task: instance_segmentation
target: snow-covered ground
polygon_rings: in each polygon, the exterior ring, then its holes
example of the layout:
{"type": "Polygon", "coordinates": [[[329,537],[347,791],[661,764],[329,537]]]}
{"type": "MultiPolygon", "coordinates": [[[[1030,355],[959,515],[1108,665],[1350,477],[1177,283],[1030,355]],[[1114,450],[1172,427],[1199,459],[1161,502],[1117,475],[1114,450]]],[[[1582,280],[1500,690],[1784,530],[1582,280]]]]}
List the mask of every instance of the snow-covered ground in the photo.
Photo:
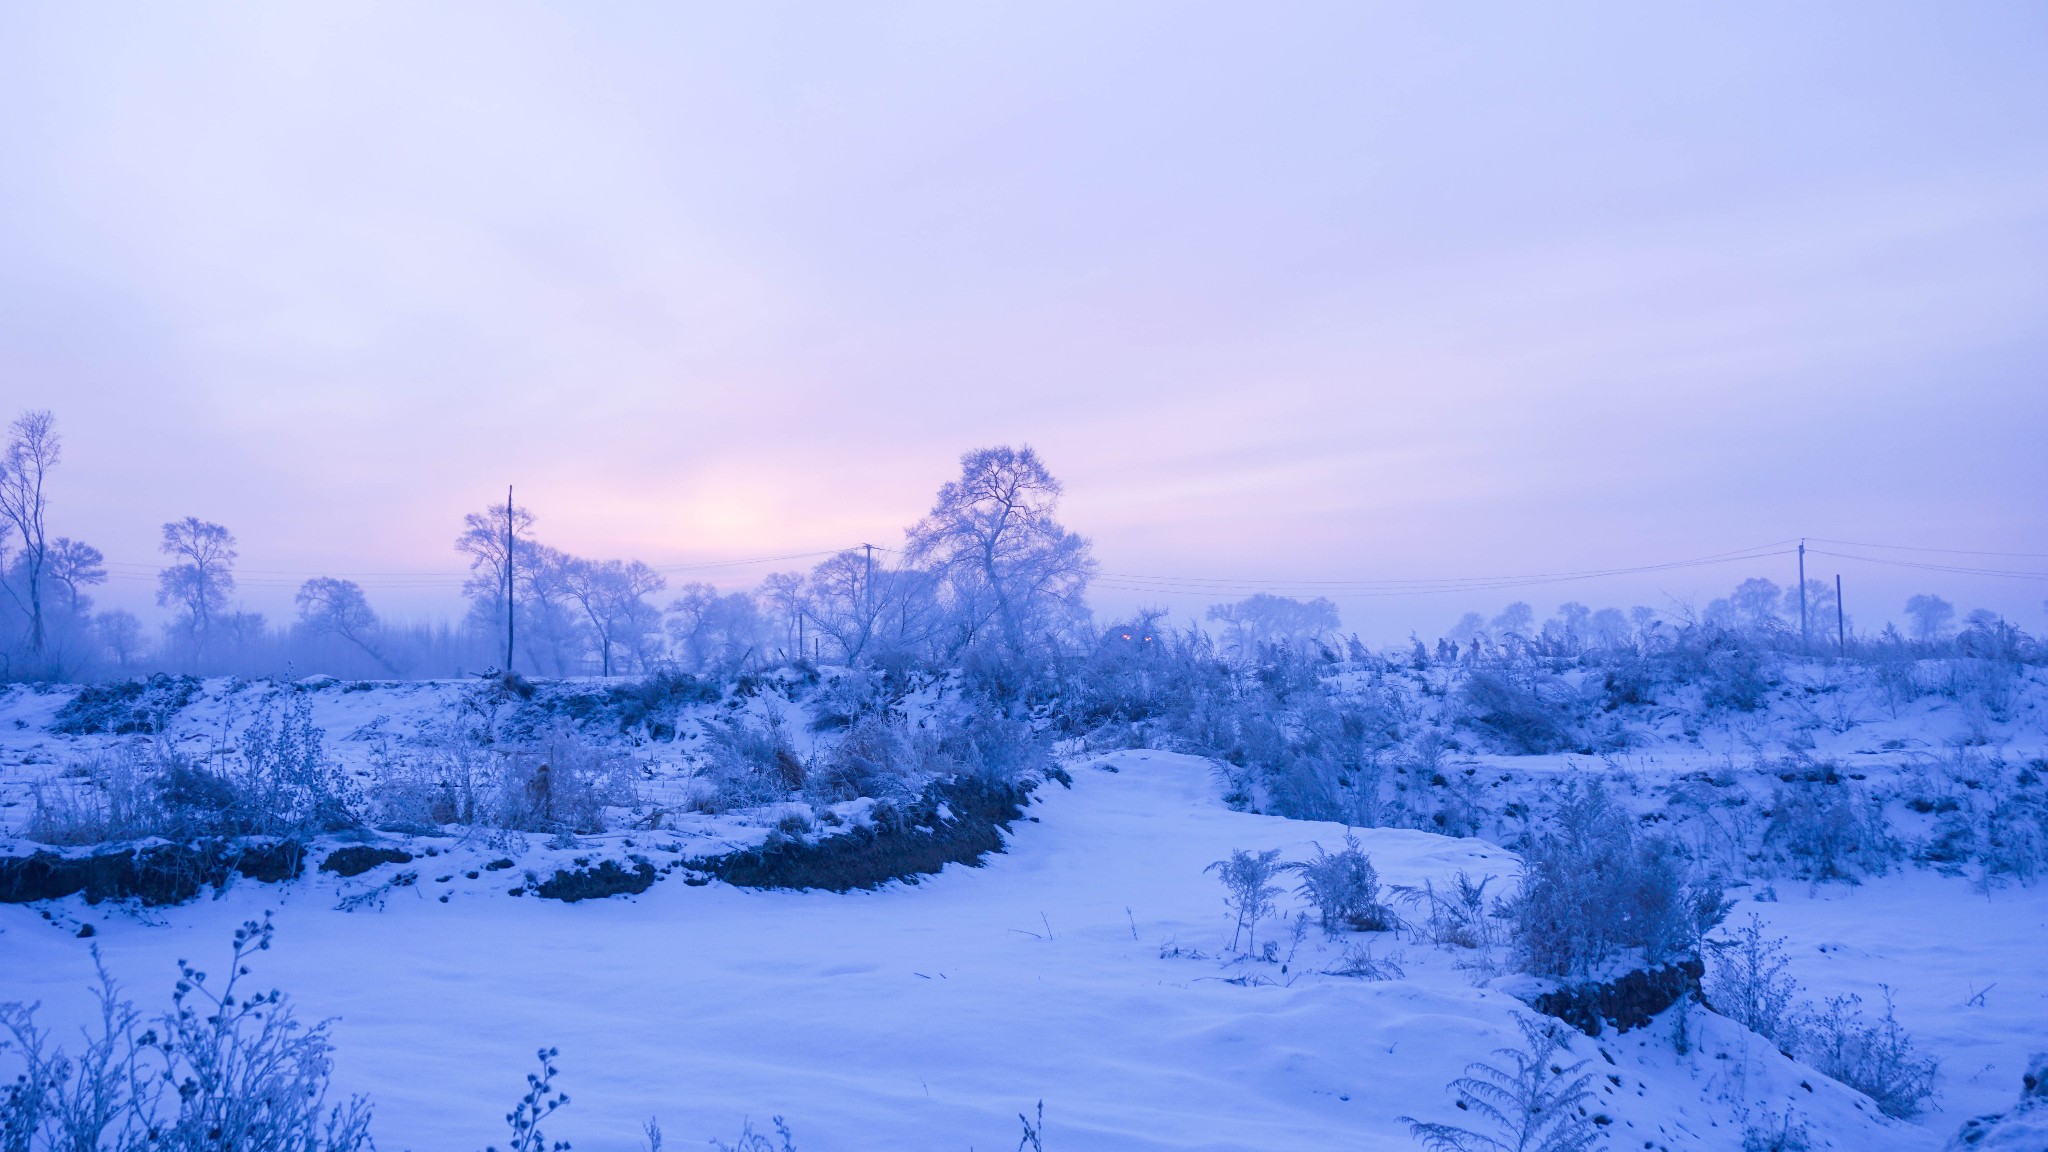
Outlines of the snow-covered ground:
{"type": "MultiPolygon", "coordinates": [[[[1058,1150],[1415,1148],[1402,1117],[1468,1122],[1444,1087],[1469,1064],[1517,1041],[1514,1001],[1482,958],[1383,934],[1328,941],[1312,926],[1295,933],[1296,897],[1260,933],[1281,946],[1275,963],[1233,958],[1221,887],[1204,869],[1236,849],[1278,849],[1292,861],[1343,841],[1343,827],[1232,810],[1214,762],[1157,751],[1119,751],[1070,762],[1074,786],[1044,785],[1004,854],[912,884],[841,896],[684,885],[671,873],[644,895],[567,904],[507,893],[527,871],[632,851],[665,863],[759,840],[776,813],[698,815],[670,806],[658,833],[622,828],[559,846],[544,837],[489,833],[415,841],[417,885],[385,889],[393,866],[351,880],[316,873],[282,886],[245,882],[183,906],[0,905],[0,1000],[42,1001],[42,1018],[69,1035],[90,1009],[92,947],[145,1008],[164,1003],[180,957],[219,967],[236,924],[273,911],[279,933],[257,976],[292,993],[306,1018],[335,1017],[337,1088],[373,1097],[385,1147],[471,1150],[497,1139],[538,1047],[554,1045],[572,1105],[546,1127],[583,1151],[640,1148],[642,1122],[658,1116],[672,1149],[736,1135],[743,1120],[786,1115],[803,1150],[1013,1148],[1018,1114],[1045,1102],[1047,1146],[1058,1150]],[[1345,949],[1366,943],[1406,971],[1386,981],[1331,975],[1345,949]]],[[[2029,1053],[2048,1048],[2048,888],[1909,867],[1859,883],[1739,885],[1731,925],[1761,915],[1813,1000],[1855,992],[1874,1010],[1888,987],[1920,1051],[1942,1061],[1934,1109],[1910,1123],[1881,1119],[1868,1102],[1708,1012],[1573,1046],[1595,1073],[1609,1147],[1741,1149],[1745,1127],[1793,1111],[1818,1149],[1936,1149],[1965,1118],[2012,1105],[2029,1053]]],[[[1940,700],[1921,700],[1900,715],[1806,716],[1793,706],[1607,756],[1504,757],[1464,751],[1453,762],[1502,798],[1529,781],[1569,771],[1604,772],[1647,809],[1685,779],[1802,748],[1858,779],[1901,780],[1950,747],[1964,720],[1940,700]]],[[[308,695],[332,758],[369,784],[373,766],[459,712],[468,684],[328,685],[308,695]]],[[[34,787],[77,787],[68,765],[126,737],[57,735],[50,725],[71,692],[0,688],[0,846],[19,853],[34,787]]],[[[1379,828],[1358,834],[1387,884],[1447,883],[1460,871],[1513,883],[1516,857],[1487,841],[1379,828]]],[[[210,680],[163,737],[193,755],[230,742],[279,687],[210,680]]],[[[688,790],[695,736],[681,723],[677,739],[615,734],[652,797],[688,790]]],[[[691,718],[789,708],[793,737],[812,740],[789,701],[770,692],[688,705],[691,718]]],[[[1992,735],[2017,763],[2042,753],[2032,705],[1992,735]]]]}
{"type": "MultiPolygon", "coordinates": [[[[260,973],[293,993],[306,1016],[337,1016],[338,1086],[374,1096],[383,1143],[425,1150],[475,1148],[494,1138],[538,1046],[557,1046],[570,1105],[549,1133],[590,1151],[637,1148],[640,1123],[657,1115],[675,1147],[736,1132],[743,1117],[788,1116],[804,1149],[1011,1147],[1018,1113],[1045,1100],[1047,1146],[1059,1149],[1342,1149],[1413,1146],[1401,1118],[1460,1119],[1443,1087],[1469,1062],[1513,1041],[1516,1002],[1425,946],[1382,940],[1405,963],[1406,979],[1370,981],[1320,974],[1338,954],[1312,930],[1281,966],[1219,960],[1231,932],[1207,865],[1235,848],[1279,848],[1291,859],[1342,839],[1342,828],[1229,811],[1206,761],[1142,750],[1114,754],[1077,769],[1073,789],[1045,788],[1004,855],[912,885],[844,896],[660,884],[643,897],[565,904],[479,892],[440,903],[432,880],[392,896],[381,911],[336,912],[339,881],[327,876],[283,886],[241,884],[220,898],[145,913],[65,902],[55,927],[31,907],[0,908],[0,963],[7,997],[42,1001],[50,1020],[83,1020],[92,959],[74,924],[89,920],[109,969],[144,999],[168,987],[176,958],[220,958],[234,924],[274,909],[279,941],[260,973]]],[[[1594,1062],[1615,1147],[1739,1149],[1744,1115],[1798,1108],[1822,1148],[1931,1148],[1949,1121],[1919,1127],[1881,1120],[1854,1094],[1802,1071],[1733,1026],[1695,1012],[1690,1054],[1676,1055],[1665,1024],[1601,1041],[1577,1039],[1574,1054],[1594,1062]]],[[[1513,856],[1484,842],[1381,829],[1361,836],[1388,883],[1513,872],[1513,856]]]]}

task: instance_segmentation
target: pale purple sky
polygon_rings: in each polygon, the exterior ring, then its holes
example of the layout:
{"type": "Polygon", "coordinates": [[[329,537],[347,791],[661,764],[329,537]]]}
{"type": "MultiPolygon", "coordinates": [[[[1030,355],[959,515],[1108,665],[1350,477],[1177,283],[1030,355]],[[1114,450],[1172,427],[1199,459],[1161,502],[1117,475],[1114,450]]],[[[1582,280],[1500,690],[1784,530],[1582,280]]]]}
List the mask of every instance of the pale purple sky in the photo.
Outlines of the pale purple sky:
{"type": "MultiPolygon", "coordinates": [[[[516,482],[549,541],[581,553],[678,564],[896,541],[969,446],[1031,442],[1068,485],[1067,516],[1113,573],[1256,580],[1275,591],[1318,591],[1312,582],[1608,569],[1717,553],[1802,535],[1914,546],[2048,554],[2048,7],[2037,3],[1721,5],[504,4],[8,5],[0,17],[0,400],[56,410],[67,441],[54,525],[146,574],[161,521],[194,513],[238,533],[248,605],[280,615],[303,574],[454,571],[459,516],[516,482]]],[[[1657,604],[1792,570],[1781,560],[1508,591],[1341,601],[1348,627],[1382,640],[1515,599],[1657,604]]],[[[1847,575],[1852,613],[1875,624],[1917,589],[2003,610],[2040,632],[2048,584],[1818,560],[1813,575],[1847,575]]],[[[450,587],[366,576],[373,603],[399,617],[453,612],[450,587]]],[[[1154,598],[1186,615],[1219,596],[1102,590],[1106,609],[1154,598]]],[[[1895,554],[1907,559],[2048,572],[2047,558],[1895,554]]],[[[147,606],[147,580],[106,588],[106,602],[147,606]]]]}

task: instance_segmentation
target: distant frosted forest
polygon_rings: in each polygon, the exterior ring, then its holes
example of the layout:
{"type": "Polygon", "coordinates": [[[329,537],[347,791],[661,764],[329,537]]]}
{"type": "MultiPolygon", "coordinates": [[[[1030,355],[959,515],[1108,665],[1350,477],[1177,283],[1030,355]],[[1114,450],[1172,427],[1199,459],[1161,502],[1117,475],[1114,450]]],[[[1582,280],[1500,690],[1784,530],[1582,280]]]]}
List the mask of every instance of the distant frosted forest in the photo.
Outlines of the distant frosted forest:
{"type": "MultiPolygon", "coordinates": [[[[1097,568],[1089,543],[1057,520],[1061,485],[1029,447],[972,450],[898,548],[863,547],[830,554],[806,570],[774,572],[749,591],[674,579],[639,559],[580,558],[548,544],[534,514],[512,501],[450,516],[452,550],[469,569],[461,618],[425,623],[387,620],[361,582],[341,576],[311,576],[298,586],[288,620],[245,609],[237,588],[238,539],[232,527],[188,515],[162,524],[153,621],[94,600],[110,569],[98,546],[67,533],[61,516],[62,442],[53,413],[36,410],[12,422],[0,476],[0,679],[84,682],[157,673],[256,676],[327,674],[346,679],[431,679],[510,670],[529,677],[638,676],[667,672],[721,678],[798,662],[897,670],[1001,665],[1007,678],[1043,676],[1129,637],[1244,662],[1276,647],[1355,660],[1366,650],[1330,601],[1263,594],[1208,607],[1203,621],[1173,622],[1163,610],[1107,621],[1092,613],[1086,596],[1097,568]]],[[[1412,641],[1414,663],[1484,663],[1518,655],[1561,657],[1685,649],[1707,642],[1873,660],[2038,651],[2038,646],[1994,611],[1962,612],[1937,594],[1911,596],[1896,623],[1859,629],[1827,580],[1787,588],[1759,576],[1703,607],[1596,607],[1566,601],[1546,620],[1521,601],[1490,615],[1469,611],[1440,638],[1412,641]]]]}

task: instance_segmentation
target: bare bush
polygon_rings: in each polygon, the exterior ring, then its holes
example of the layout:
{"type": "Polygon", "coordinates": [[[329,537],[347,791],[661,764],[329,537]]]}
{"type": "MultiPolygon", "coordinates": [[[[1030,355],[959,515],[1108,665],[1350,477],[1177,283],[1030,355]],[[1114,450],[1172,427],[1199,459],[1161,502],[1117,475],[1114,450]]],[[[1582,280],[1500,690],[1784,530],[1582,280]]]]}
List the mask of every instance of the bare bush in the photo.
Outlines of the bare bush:
{"type": "Polygon", "coordinates": [[[168,834],[168,822],[153,785],[174,756],[156,746],[137,743],[100,750],[74,763],[63,780],[39,782],[31,787],[32,809],[26,832],[29,838],[46,844],[85,845],[168,834]]]}
{"type": "Polygon", "coordinates": [[[1696,949],[1702,936],[1725,916],[1727,908],[1720,880],[1687,864],[1670,841],[1638,834],[1630,817],[1610,801],[1599,781],[1572,781],[1562,791],[1552,827],[1536,835],[1523,849],[1525,869],[1520,892],[1511,905],[1517,950],[1524,969],[1536,975],[1561,978],[1586,977],[1619,958],[1656,966],[1696,949]]]}
{"type": "Polygon", "coordinates": [[[1259,921],[1272,913],[1275,899],[1283,890],[1273,882],[1280,870],[1278,849],[1254,853],[1235,849],[1229,859],[1211,863],[1204,872],[1216,872],[1224,886],[1226,907],[1236,917],[1231,947],[1237,949],[1239,939],[1249,934],[1246,952],[1256,951],[1256,928],[1259,921]]]}
{"type": "Polygon", "coordinates": [[[1323,931],[1333,935],[1343,930],[1380,932],[1393,930],[1400,922],[1390,907],[1380,900],[1380,879],[1367,854],[1362,851],[1354,835],[1347,832],[1344,849],[1334,854],[1327,853],[1318,842],[1314,860],[1295,862],[1283,866],[1301,878],[1300,891],[1317,909],[1323,931]]]}
{"type": "Polygon", "coordinates": [[[1794,876],[1812,881],[1843,880],[1854,882],[1864,874],[1882,875],[1903,856],[1903,847],[1890,833],[1880,802],[1862,786],[1835,777],[1831,771],[1807,774],[1776,786],[1769,803],[1769,820],[1762,835],[1766,856],[1794,876]]]}
{"type": "Polygon", "coordinates": [[[581,738],[573,729],[558,728],[528,747],[507,754],[488,800],[494,826],[511,830],[592,833],[606,830],[606,808],[633,806],[637,800],[637,783],[632,763],[625,754],[581,738]]]}
{"type": "Polygon", "coordinates": [[[1578,718],[1578,703],[1559,678],[1526,668],[1523,675],[1511,675],[1504,671],[1476,670],[1467,676],[1460,690],[1463,719],[1500,739],[1513,752],[1535,755],[1567,750],[1578,744],[1573,732],[1578,718]]]}
{"type": "Polygon", "coordinates": [[[1910,1036],[1896,1019],[1890,989],[1886,986],[1884,1015],[1874,1023],[1862,1015],[1860,997],[1854,995],[1831,997],[1822,1010],[1813,1014],[1803,1053],[1818,1071],[1868,1095],[1884,1114],[1902,1119],[1917,1115],[1933,1095],[1938,1061],[1918,1056],[1910,1036]]]}
{"type": "Polygon", "coordinates": [[[1371,943],[1349,945],[1335,964],[1323,971],[1328,975],[1376,981],[1404,979],[1406,975],[1402,956],[1398,952],[1375,957],[1371,943]]]}
{"type": "Polygon", "coordinates": [[[1448,1087],[1457,1095],[1457,1106],[1491,1128],[1491,1134],[1449,1124],[1423,1122],[1406,1116],[1400,1118],[1431,1152],[1587,1152],[1600,1137],[1600,1129],[1586,1111],[1596,1098],[1591,1087],[1595,1077],[1582,1061],[1563,1066],[1555,1056],[1568,1043],[1561,1027],[1554,1022],[1520,1014],[1515,1019],[1524,1037],[1524,1047],[1497,1049],[1498,1064],[1474,1062],[1448,1087]]]}
{"type": "Polygon", "coordinates": [[[333,1054],[326,1023],[302,1026],[282,992],[241,992],[251,956],[271,945],[272,929],[267,921],[247,923],[236,932],[228,978],[215,989],[204,973],[182,962],[171,1008],[145,1025],[141,1014],[101,969],[100,1018],[76,1057],[58,1049],[35,1021],[32,1006],[0,1004],[0,1026],[8,1034],[0,1058],[15,1064],[15,1080],[0,1092],[0,1134],[10,1152],[213,1152],[230,1149],[294,1149],[303,1152],[354,1152],[371,1148],[368,1104],[359,1098],[331,1107],[326,1104],[333,1054]]]}
{"type": "Polygon", "coordinates": [[[701,811],[714,814],[781,801],[804,785],[807,769],[782,726],[779,715],[771,712],[764,722],[740,717],[707,727],[705,750],[697,776],[709,785],[709,790],[694,799],[693,804],[701,811]]]}
{"type": "Polygon", "coordinates": [[[1511,905],[1497,897],[1489,902],[1486,892],[1496,877],[1486,876],[1475,880],[1461,869],[1451,883],[1439,890],[1429,878],[1420,886],[1395,886],[1391,892],[1421,913],[1421,918],[1408,920],[1405,925],[1420,939],[1438,948],[1490,949],[1502,942],[1511,905]]]}
{"type": "Polygon", "coordinates": [[[1713,1009],[1775,1044],[1780,1050],[1791,1054],[1799,1043],[1803,1013],[1800,999],[1801,987],[1789,973],[1789,963],[1783,951],[1784,938],[1765,937],[1761,918],[1753,915],[1748,924],[1727,937],[1706,941],[1709,964],[1705,992],[1713,1009]]]}

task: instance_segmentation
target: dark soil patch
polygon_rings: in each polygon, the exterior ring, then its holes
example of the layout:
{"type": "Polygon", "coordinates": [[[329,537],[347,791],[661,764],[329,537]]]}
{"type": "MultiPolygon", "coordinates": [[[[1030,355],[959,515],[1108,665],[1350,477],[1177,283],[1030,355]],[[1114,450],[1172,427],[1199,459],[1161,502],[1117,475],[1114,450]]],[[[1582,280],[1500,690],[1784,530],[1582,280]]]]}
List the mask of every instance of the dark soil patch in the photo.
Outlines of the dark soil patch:
{"type": "Polygon", "coordinates": [[[1686,997],[1699,998],[1704,963],[1696,957],[1660,967],[1633,971],[1612,981],[1571,986],[1539,996],[1531,1005],[1539,1012],[1562,1020],[1590,1036],[1600,1035],[1603,1024],[1612,1024],[1619,1033],[1649,1024],[1654,1016],[1686,997]]]}
{"type": "Polygon", "coordinates": [[[303,871],[304,847],[293,841],[242,841],[221,839],[197,841],[189,844],[157,843],[74,858],[43,850],[24,857],[0,858],[0,903],[18,903],[61,898],[82,893],[88,903],[133,897],[150,906],[181,903],[196,897],[205,886],[221,887],[236,873],[265,883],[296,879],[303,871]]]}
{"type": "Polygon", "coordinates": [[[594,867],[575,870],[559,870],[549,879],[541,883],[535,890],[541,897],[571,902],[623,894],[639,894],[651,887],[656,878],[656,870],[651,862],[642,857],[634,856],[632,870],[621,867],[617,861],[604,860],[594,867]]]}
{"type": "Polygon", "coordinates": [[[320,871],[334,873],[344,878],[356,876],[387,863],[409,863],[415,858],[405,850],[367,845],[349,845],[330,852],[320,866],[320,871]]]}
{"type": "Polygon", "coordinates": [[[1020,816],[1030,794],[1027,788],[963,778],[932,784],[911,804],[877,810],[875,822],[842,834],[811,840],[775,832],[761,847],[697,862],[693,866],[737,886],[756,888],[821,889],[838,892],[875,888],[894,880],[915,881],[918,876],[936,874],[949,862],[979,867],[987,853],[1003,851],[1001,832],[1020,816]],[[941,818],[942,804],[950,815],[941,818]]]}

